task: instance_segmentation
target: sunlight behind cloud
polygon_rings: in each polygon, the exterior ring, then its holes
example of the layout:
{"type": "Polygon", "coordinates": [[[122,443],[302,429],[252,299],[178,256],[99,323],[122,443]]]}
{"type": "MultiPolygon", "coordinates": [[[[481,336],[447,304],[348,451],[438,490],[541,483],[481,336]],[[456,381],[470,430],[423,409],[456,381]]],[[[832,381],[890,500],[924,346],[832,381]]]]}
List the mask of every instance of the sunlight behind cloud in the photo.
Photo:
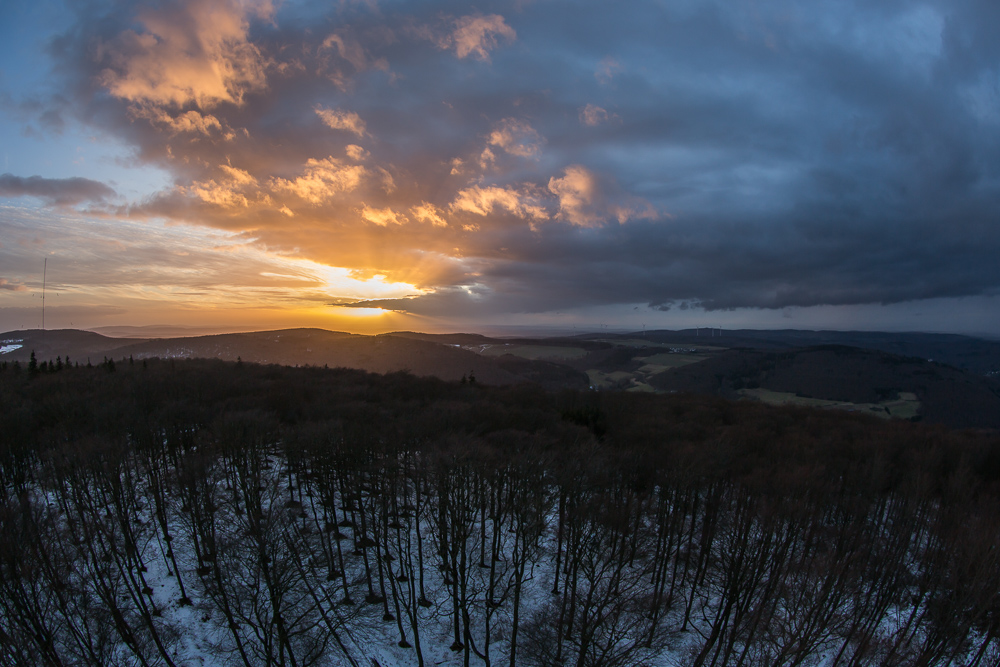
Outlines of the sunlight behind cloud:
{"type": "Polygon", "coordinates": [[[528,313],[557,321],[563,311],[689,303],[706,310],[786,309],[970,298],[1000,291],[1000,229],[994,224],[1000,195],[1000,133],[995,2],[887,3],[824,0],[799,8],[784,0],[719,5],[707,14],[700,2],[579,3],[568,20],[560,3],[511,1],[472,6],[438,0],[413,3],[240,0],[104,0],[59,4],[65,17],[44,24],[44,2],[21,4],[39,20],[0,24],[15,49],[0,60],[0,205],[32,206],[0,221],[0,307],[19,325],[33,322],[39,266],[48,257],[49,279],[63,282],[56,299],[99,318],[189,317],[272,322],[329,318],[335,304],[398,300],[401,311],[453,321],[505,322],[528,313]]]}
{"type": "MultiPolygon", "coordinates": [[[[272,323],[313,322],[344,328],[329,319],[333,315],[356,320],[361,314],[357,308],[332,308],[335,303],[418,295],[424,292],[411,284],[389,280],[384,274],[360,275],[357,271],[267,250],[245,235],[209,230],[202,227],[154,222],[92,221],[77,215],[42,213],[22,208],[4,207],[0,209],[0,264],[5,268],[0,280],[0,330],[36,326],[39,319],[42,257],[47,258],[50,323],[56,326],[96,326],[123,321],[142,324],[222,322],[272,323]],[[11,251],[28,243],[36,248],[34,257],[19,256],[11,251]]],[[[372,309],[360,309],[367,319],[379,314],[372,309]]]]}
{"type": "Polygon", "coordinates": [[[311,275],[322,282],[323,288],[333,298],[356,300],[379,298],[399,298],[424,292],[411,284],[400,282],[389,282],[384,274],[378,274],[366,279],[359,279],[353,271],[346,268],[329,266],[303,259],[287,260],[304,274],[311,275]]]}

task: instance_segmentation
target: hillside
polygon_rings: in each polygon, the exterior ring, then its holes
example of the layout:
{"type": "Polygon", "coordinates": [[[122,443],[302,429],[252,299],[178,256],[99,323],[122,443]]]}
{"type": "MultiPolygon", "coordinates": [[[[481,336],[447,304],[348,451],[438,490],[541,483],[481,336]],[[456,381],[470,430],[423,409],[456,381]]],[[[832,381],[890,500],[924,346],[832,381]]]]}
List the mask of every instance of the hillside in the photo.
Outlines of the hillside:
{"type": "Polygon", "coordinates": [[[346,367],[381,373],[401,371],[452,381],[474,377],[480,383],[499,386],[530,382],[551,389],[591,389],[600,391],[707,393],[724,397],[860,411],[886,418],[921,420],[956,427],[1000,428],[1000,377],[972,371],[993,368],[994,358],[1000,360],[1000,343],[960,336],[850,332],[754,331],[666,331],[625,334],[592,334],[570,337],[497,339],[470,333],[440,334],[401,332],[370,336],[314,329],[285,330],[158,339],[114,339],[83,331],[31,331],[0,334],[5,342],[0,362],[17,360],[24,365],[33,349],[39,362],[68,357],[75,362],[99,363],[105,359],[203,358],[295,366],[346,367]],[[870,348],[828,343],[809,344],[830,339],[874,346],[870,348]],[[898,354],[898,349],[922,354],[898,354]],[[943,362],[950,359],[964,367],[943,362]]]}
{"type": "MultiPolygon", "coordinates": [[[[506,360],[481,356],[451,341],[453,337],[426,337],[410,334],[367,336],[316,329],[289,329],[266,332],[240,333],[150,340],[113,339],[82,331],[11,332],[0,337],[20,340],[22,347],[3,356],[3,360],[26,362],[34,349],[40,362],[60,355],[76,361],[98,363],[104,359],[203,358],[294,366],[322,366],[352,368],[381,373],[407,371],[420,376],[434,376],[448,381],[474,375],[477,381],[494,385],[514,384],[527,381],[539,382],[542,386],[583,388],[587,386],[586,375],[569,368],[511,358],[506,360]]],[[[468,336],[463,334],[460,340],[468,342],[468,336]]]]}
{"type": "Polygon", "coordinates": [[[886,352],[897,355],[915,357],[947,364],[967,371],[975,375],[1000,374],[1000,341],[953,334],[937,334],[914,332],[867,332],[845,331],[700,329],[696,330],[667,331],[657,330],[641,333],[602,335],[601,338],[612,340],[642,340],[652,344],[687,345],[710,345],[726,348],[743,348],[767,350],[791,349],[827,345],[839,345],[886,352]]]}
{"type": "Polygon", "coordinates": [[[0,334],[0,344],[10,350],[0,356],[0,360],[26,362],[33,350],[40,361],[59,356],[66,357],[84,362],[89,358],[99,361],[105,356],[125,346],[146,341],[148,339],[124,338],[113,338],[92,332],[73,329],[65,330],[44,330],[12,331],[0,334]]]}
{"type": "Polygon", "coordinates": [[[733,398],[759,396],[755,391],[761,389],[805,399],[818,399],[866,406],[862,410],[899,400],[900,394],[914,394],[920,406],[913,418],[956,427],[977,427],[1000,428],[1000,383],[983,377],[977,377],[947,365],[876,351],[840,346],[818,346],[781,352],[750,350],[728,350],[698,364],[670,370],[652,377],[649,382],[659,390],[704,393],[733,398]]]}

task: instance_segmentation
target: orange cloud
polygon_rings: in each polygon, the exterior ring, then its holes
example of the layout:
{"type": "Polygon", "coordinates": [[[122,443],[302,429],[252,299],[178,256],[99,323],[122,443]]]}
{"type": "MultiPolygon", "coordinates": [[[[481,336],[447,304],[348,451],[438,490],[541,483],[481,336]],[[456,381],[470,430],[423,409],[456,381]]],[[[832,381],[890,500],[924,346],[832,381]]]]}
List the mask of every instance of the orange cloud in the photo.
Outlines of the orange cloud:
{"type": "Polygon", "coordinates": [[[357,161],[363,161],[369,156],[369,152],[362,147],[354,144],[351,144],[345,147],[345,152],[348,156],[350,158],[357,161]]]}
{"type": "Polygon", "coordinates": [[[422,202],[421,204],[411,207],[410,212],[418,221],[432,224],[433,226],[446,227],[448,223],[443,217],[440,210],[432,204],[427,202],[422,202]]]}
{"type": "Polygon", "coordinates": [[[320,160],[309,158],[302,175],[293,180],[287,180],[279,178],[272,179],[271,184],[274,190],[281,192],[287,192],[313,204],[324,203],[339,193],[350,192],[358,188],[363,178],[368,172],[364,167],[356,165],[347,165],[332,157],[320,160]]]}
{"type": "Polygon", "coordinates": [[[567,221],[574,225],[585,227],[593,227],[599,225],[601,220],[593,211],[589,210],[597,190],[596,181],[593,175],[585,168],[579,165],[574,165],[566,168],[563,178],[550,178],[548,186],[549,190],[559,198],[559,210],[556,217],[567,221]]]}
{"type": "Polygon", "coordinates": [[[325,39],[321,45],[321,49],[329,49],[336,47],[339,56],[354,66],[358,70],[366,69],[368,62],[368,57],[363,47],[357,40],[351,39],[346,39],[338,34],[332,34],[325,39]]]}
{"type": "Polygon", "coordinates": [[[646,200],[633,196],[624,196],[620,193],[613,197],[614,203],[608,203],[608,197],[603,193],[594,174],[581,165],[571,165],[565,169],[563,177],[559,178],[553,177],[549,179],[548,190],[559,198],[559,210],[555,217],[580,227],[597,227],[607,220],[614,219],[621,224],[633,219],[655,219],[661,214],[646,200]]]}
{"type": "MultiPolygon", "coordinates": [[[[496,156],[494,152],[488,147],[486,147],[481,154],[479,160],[479,165],[481,169],[486,170],[495,164],[496,156]]],[[[461,172],[459,169],[453,167],[451,172],[453,176],[461,172]]]]}
{"type": "Polygon", "coordinates": [[[673,215],[666,213],[662,213],[656,210],[651,203],[635,196],[629,204],[612,206],[610,211],[621,225],[630,220],[653,220],[663,216],[667,218],[673,218],[673,215]]]}
{"type": "Polygon", "coordinates": [[[488,145],[496,146],[513,155],[528,158],[535,158],[540,154],[541,144],[545,141],[534,128],[526,122],[511,118],[506,118],[495,125],[488,138],[488,145]]]}
{"type": "Polygon", "coordinates": [[[502,16],[494,14],[486,16],[467,16],[458,18],[454,22],[455,28],[452,33],[438,42],[441,48],[454,48],[459,59],[463,59],[471,55],[482,61],[490,61],[489,52],[497,47],[500,37],[510,42],[517,39],[516,31],[507,24],[502,16]]]}
{"type": "Polygon", "coordinates": [[[320,73],[331,81],[342,90],[348,89],[352,75],[372,68],[384,71],[389,71],[388,61],[383,58],[372,59],[365,47],[356,39],[345,34],[334,33],[330,35],[323,41],[318,50],[318,55],[320,62],[320,73]],[[330,51],[335,51],[341,62],[337,62],[335,58],[331,56],[330,51]],[[349,67],[344,66],[345,61],[349,67]]]}
{"type": "Polygon", "coordinates": [[[256,185],[258,180],[248,172],[231,166],[232,165],[220,165],[220,167],[227,175],[231,181],[240,185],[256,185]]]}
{"type": "Polygon", "coordinates": [[[214,180],[196,182],[185,189],[203,201],[224,208],[248,207],[249,203],[247,196],[236,189],[224,183],[219,183],[214,180]]]}
{"type": "Polygon", "coordinates": [[[381,177],[382,183],[382,188],[385,193],[391,195],[396,189],[396,184],[392,175],[385,169],[378,166],[377,170],[381,177]]]}
{"type": "Polygon", "coordinates": [[[603,108],[593,104],[588,103],[585,107],[581,108],[579,112],[579,119],[582,124],[593,127],[610,121],[619,119],[617,114],[610,114],[603,108]]]}
{"type": "Polygon", "coordinates": [[[389,207],[380,209],[370,207],[366,204],[362,204],[360,211],[361,218],[380,226],[385,227],[391,224],[400,225],[406,222],[406,218],[389,207]]]}
{"type": "Polygon", "coordinates": [[[524,219],[543,220],[549,217],[548,213],[540,206],[532,202],[530,197],[525,197],[513,189],[494,186],[483,187],[475,186],[461,190],[450,206],[450,211],[463,211],[482,216],[486,216],[493,213],[494,209],[504,209],[517,216],[524,219]]]}
{"type": "Polygon", "coordinates": [[[255,188],[258,184],[257,179],[248,172],[228,165],[219,165],[225,177],[218,181],[214,179],[193,183],[184,190],[205,202],[224,208],[245,208],[249,206],[250,202],[245,191],[248,188],[255,188]]]}
{"type": "Polygon", "coordinates": [[[333,129],[345,130],[353,133],[363,138],[367,134],[365,123],[357,113],[345,111],[337,109],[325,109],[321,107],[317,107],[315,111],[325,125],[333,129]]]}
{"type": "Polygon", "coordinates": [[[147,119],[152,123],[161,125],[167,128],[171,135],[186,133],[198,134],[210,136],[214,133],[221,133],[226,140],[231,140],[236,136],[230,129],[224,132],[222,123],[216,116],[209,114],[203,114],[195,110],[190,110],[176,116],[172,115],[163,108],[151,105],[134,105],[130,110],[131,117],[147,119]]]}
{"type": "Polygon", "coordinates": [[[265,69],[267,62],[256,46],[248,40],[249,14],[267,18],[274,12],[270,0],[190,0],[177,7],[145,10],[138,18],[142,31],[127,30],[109,43],[100,45],[102,52],[107,55],[110,65],[100,76],[101,83],[116,97],[140,104],[181,107],[192,103],[205,110],[224,102],[242,104],[245,93],[266,87],[265,69]]]}

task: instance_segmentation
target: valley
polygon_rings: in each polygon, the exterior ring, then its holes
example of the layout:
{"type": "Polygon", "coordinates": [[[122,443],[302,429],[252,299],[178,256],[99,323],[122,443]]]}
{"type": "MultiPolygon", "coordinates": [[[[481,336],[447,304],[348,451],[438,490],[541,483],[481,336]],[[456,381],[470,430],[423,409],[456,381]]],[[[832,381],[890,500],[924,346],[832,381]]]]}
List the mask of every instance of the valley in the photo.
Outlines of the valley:
{"type": "Polygon", "coordinates": [[[597,333],[566,337],[500,339],[469,333],[443,334],[400,332],[368,336],[314,329],[286,330],[151,339],[115,338],[74,330],[11,332],[0,335],[5,342],[0,361],[27,363],[33,350],[38,361],[69,358],[73,363],[97,363],[105,359],[202,358],[293,366],[344,367],[380,373],[405,372],[452,381],[471,380],[496,387],[531,382],[548,389],[668,393],[687,392],[763,402],[851,410],[881,418],[919,420],[960,428],[1000,428],[1000,342],[955,335],[849,332],[688,330],[615,334],[597,333]]]}

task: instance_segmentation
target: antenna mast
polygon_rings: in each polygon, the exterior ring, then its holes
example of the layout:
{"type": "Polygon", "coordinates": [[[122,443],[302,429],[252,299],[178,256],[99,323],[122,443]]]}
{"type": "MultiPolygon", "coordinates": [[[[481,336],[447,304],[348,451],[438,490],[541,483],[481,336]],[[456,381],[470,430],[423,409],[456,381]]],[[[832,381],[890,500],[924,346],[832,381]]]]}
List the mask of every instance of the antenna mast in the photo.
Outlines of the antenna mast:
{"type": "Polygon", "coordinates": [[[47,264],[47,258],[45,257],[43,265],[43,283],[42,306],[42,330],[45,331],[45,315],[44,311],[45,307],[45,294],[46,286],[47,264]]]}

